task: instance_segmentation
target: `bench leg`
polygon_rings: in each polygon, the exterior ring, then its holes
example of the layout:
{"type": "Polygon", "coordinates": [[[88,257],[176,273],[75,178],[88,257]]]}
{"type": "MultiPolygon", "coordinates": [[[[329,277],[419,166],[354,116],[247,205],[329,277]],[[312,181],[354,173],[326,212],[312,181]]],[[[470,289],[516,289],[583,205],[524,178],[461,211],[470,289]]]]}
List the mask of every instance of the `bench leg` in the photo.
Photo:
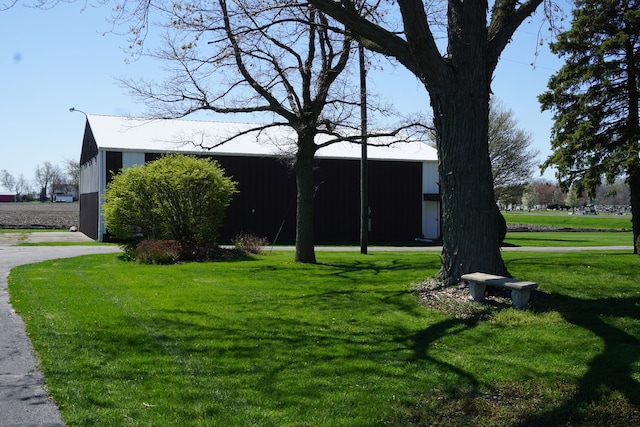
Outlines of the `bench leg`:
{"type": "Polygon", "coordinates": [[[472,301],[479,302],[484,301],[484,297],[486,285],[485,284],[468,281],[468,285],[470,293],[469,299],[472,301]]]}
{"type": "Polygon", "coordinates": [[[529,301],[530,297],[530,289],[526,289],[522,290],[511,290],[511,297],[514,308],[519,309],[524,309],[527,305],[529,301]]]}

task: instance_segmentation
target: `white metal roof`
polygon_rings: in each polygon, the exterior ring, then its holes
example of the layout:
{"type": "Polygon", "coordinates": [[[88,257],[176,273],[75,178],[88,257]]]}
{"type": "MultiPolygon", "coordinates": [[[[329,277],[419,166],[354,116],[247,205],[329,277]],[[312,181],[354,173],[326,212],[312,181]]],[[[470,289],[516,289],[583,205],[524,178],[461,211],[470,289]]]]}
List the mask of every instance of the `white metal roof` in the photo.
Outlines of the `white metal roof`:
{"type": "MultiPolygon", "coordinates": [[[[178,119],[150,119],[95,115],[88,115],[87,118],[99,149],[104,150],[129,151],[200,153],[206,152],[224,155],[274,156],[292,152],[295,140],[295,133],[291,128],[285,127],[271,128],[260,133],[255,132],[243,135],[210,150],[198,146],[212,147],[224,139],[256,127],[256,124],[226,122],[198,121],[178,119]]],[[[397,142],[390,146],[368,146],[368,158],[372,160],[437,161],[437,153],[434,148],[420,141],[415,140],[408,142],[397,142]]],[[[361,158],[360,144],[345,142],[341,142],[322,148],[317,152],[316,157],[325,158],[361,158]]],[[[380,144],[394,141],[392,139],[377,138],[371,143],[380,144]]]]}

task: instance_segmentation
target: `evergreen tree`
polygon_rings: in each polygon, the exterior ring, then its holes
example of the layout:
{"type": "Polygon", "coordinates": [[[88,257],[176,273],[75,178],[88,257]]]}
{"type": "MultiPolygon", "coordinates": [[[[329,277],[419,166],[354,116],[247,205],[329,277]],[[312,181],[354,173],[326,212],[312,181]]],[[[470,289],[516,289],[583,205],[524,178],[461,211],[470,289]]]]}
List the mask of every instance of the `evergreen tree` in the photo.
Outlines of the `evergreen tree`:
{"type": "MultiPolygon", "coordinates": [[[[549,90],[539,97],[543,110],[553,110],[555,122],[552,131],[552,153],[542,167],[557,167],[559,183],[564,190],[574,185],[579,192],[587,191],[592,197],[602,180],[612,183],[618,176],[626,176],[630,187],[634,244],[640,234],[640,133],[639,110],[640,65],[640,0],[613,0],[605,2],[598,0],[576,0],[572,25],[569,30],[560,34],[558,40],[551,44],[552,51],[565,58],[566,64],[548,81],[549,90]]],[[[634,254],[639,250],[634,245],[634,254]]]]}

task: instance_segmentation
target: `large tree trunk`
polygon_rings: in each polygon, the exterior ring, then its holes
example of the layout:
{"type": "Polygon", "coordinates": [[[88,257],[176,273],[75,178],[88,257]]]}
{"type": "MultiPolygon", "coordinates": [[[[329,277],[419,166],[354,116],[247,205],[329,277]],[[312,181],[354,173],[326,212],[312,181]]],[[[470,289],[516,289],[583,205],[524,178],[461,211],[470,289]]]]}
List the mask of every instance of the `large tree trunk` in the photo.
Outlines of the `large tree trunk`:
{"type": "Polygon", "coordinates": [[[640,170],[631,171],[628,181],[630,187],[632,219],[633,240],[634,248],[634,254],[638,254],[639,249],[637,243],[640,236],[640,170]]]}
{"type": "Polygon", "coordinates": [[[315,185],[313,173],[315,151],[314,134],[299,133],[298,149],[294,166],[297,188],[296,229],[295,261],[303,263],[316,263],[314,233],[314,205],[315,185]]]}
{"type": "Polygon", "coordinates": [[[440,114],[435,122],[439,137],[438,143],[439,169],[443,213],[442,224],[443,242],[442,263],[438,278],[448,284],[457,283],[462,274],[476,271],[502,275],[509,275],[501,256],[500,247],[499,218],[494,198],[491,167],[488,151],[487,121],[488,117],[488,92],[485,99],[472,99],[460,94],[456,97],[449,95],[438,107],[440,114]]]}
{"type": "Polygon", "coordinates": [[[490,159],[488,149],[488,127],[490,84],[493,68],[487,61],[486,2],[461,3],[450,4],[449,15],[449,48],[451,61],[445,78],[437,84],[425,85],[430,95],[438,138],[439,171],[443,213],[442,224],[443,241],[442,266],[438,278],[448,284],[457,283],[462,274],[475,271],[508,276],[500,251],[499,219],[495,202],[490,159]],[[467,33],[463,29],[475,29],[467,33]]]}

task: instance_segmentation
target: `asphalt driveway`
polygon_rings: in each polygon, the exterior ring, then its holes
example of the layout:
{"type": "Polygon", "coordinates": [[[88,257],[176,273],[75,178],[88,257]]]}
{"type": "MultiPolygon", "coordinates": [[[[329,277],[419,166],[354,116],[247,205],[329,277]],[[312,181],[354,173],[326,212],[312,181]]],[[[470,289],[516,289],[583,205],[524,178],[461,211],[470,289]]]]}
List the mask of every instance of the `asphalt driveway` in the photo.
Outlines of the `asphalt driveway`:
{"type": "Polygon", "coordinates": [[[66,258],[91,254],[116,252],[120,249],[115,246],[12,246],[19,242],[57,241],[82,242],[91,240],[81,233],[59,232],[55,233],[0,234],[0,424],[4,427],[43,427],[64,426],[58,407],[49,399],[45,386],[44,377],[38,369],[33,348],[25,330],[25,326],[20,316],[16,314],[9,302],[7,287],[7,278],[11,269],[19,265],[35,263],[51,259],[66,258]]]}

